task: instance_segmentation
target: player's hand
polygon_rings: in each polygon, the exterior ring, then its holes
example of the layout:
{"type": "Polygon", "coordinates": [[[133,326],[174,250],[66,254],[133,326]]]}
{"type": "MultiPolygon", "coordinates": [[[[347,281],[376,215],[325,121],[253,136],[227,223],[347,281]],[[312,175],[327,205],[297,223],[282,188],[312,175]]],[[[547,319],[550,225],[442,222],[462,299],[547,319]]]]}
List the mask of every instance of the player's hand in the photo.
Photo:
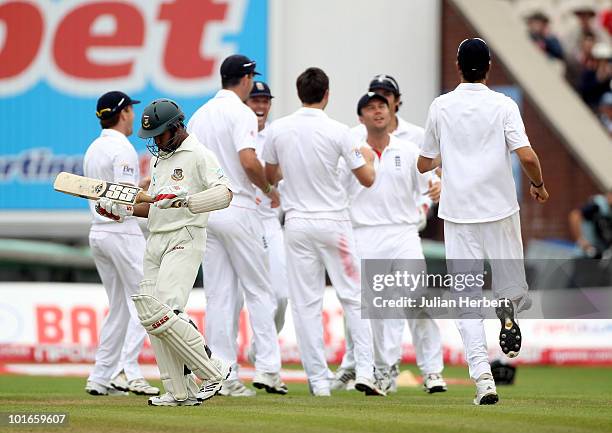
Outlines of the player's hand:
{"type": "Polygon", "coordinates": [[[269,190],[267,193],[264,192],[267,197],[271,200],[271,205],[270,203],[271,208],[276,208],[280,206],[280,195],[278,191],[274,186],[270,185],[269,190]]]}
{"type": "Polygon", "coordinates": [[[376,156],[373,150],[368,146],[361,146],[359,150],[362,155],[364,158],[367,164],[373,164],[376,157],[376,156]]]}
{"type": "Polygon", "coordinates": [[[187,198],[188,192],[186,188],[179,185],[172,185],[170,186],[165,186],[159,189],[156,194],[154,198],[154,206],[155,206],[161,209],[166,209],[174,207],[173,205],[178,202],[183,202],[187,198]]]}
{"type": "Polygon", "coordinates": [[[549,195],[543,184],[538,188],[537,188],[532,184],[530,187],[530,193],[534,200],[535,200],[540,203],[543,203],[547,201],[549,197],[549,195]]]}
{"type": "Polygon", "coordinates": [[[429,187],[427,193],[429,197],[434,203],[438,203],[440,199],[441,191],[441,182],[435,182],[435,183],[431,180],[430,179],[428,183],[429,187]]]}
{"type": "Polygon", "coordinates": [[[133,206],[118,203],[106,198],[102,198],[97,200],[95,208],[96,212],[100,215],[115,221],[121,223],[123,222],[126,216],[133,216],[133,206]]]}
{"type": "Polygon", "coordinates": [[[418,231],[420,232],[424,230],[426,228],[427,224],[428,210],[428,205],[424,204],[418,208],[419,214],[419,221],[417,227],[418,231]]]}

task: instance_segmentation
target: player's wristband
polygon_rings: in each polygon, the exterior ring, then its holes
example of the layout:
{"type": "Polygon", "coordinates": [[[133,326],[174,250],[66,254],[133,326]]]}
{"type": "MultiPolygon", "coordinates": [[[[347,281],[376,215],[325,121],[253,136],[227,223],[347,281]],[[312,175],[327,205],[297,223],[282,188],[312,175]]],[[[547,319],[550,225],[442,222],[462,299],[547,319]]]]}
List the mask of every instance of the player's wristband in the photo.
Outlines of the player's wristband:
{"type": "Polygon", "coordinates": [[[539,188],[543,186],[544,185],[544,181],[543,181],[538,185],[537,185],[532,181],[530,181],[531,185],[536,188],[539,188]]]}

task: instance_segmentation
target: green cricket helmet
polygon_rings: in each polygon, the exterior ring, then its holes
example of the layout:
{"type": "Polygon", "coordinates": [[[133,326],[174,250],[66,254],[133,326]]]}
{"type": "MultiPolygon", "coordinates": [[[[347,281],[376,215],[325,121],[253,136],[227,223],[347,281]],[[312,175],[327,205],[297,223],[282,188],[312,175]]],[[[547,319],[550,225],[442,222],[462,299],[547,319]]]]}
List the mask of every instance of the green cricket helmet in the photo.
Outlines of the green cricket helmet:
{"type": "Polygon", "coordinates": [[[169,99],[163,98],[152,101],[144,110],[141,120],[141,127],[138,133],[139,138],[147,139],[155,137],[161,134],[170,127],[176,125],[185,119],[185,115],[177,103],[169,99]]]}

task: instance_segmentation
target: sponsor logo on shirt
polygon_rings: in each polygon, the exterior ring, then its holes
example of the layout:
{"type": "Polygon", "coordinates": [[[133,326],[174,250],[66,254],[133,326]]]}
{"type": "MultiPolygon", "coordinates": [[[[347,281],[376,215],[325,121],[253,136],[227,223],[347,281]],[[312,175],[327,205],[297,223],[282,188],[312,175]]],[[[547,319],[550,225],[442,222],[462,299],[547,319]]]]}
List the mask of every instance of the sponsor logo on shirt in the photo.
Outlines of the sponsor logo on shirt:
{"type": "Polygon", "coordinates": [[[394,159],[395,161],[395,165],[396,169],[400,169],[401,167],[401,157],[398,155],[396,155],[394,159]]]}
{"type": "Polygon", "coordinates": [[[131,167],[127,164],[123,164],[122,167],[123,167],[123,171],[122,169],[124,175],[134,175],[134,171],[135,173],[134,167],[131,167]]]}
{"type": "Polygon", "coordinates": [[[362,158],[362,155],[359,149],[357,148],[354,149],[355,158],[358,159],[362,158]]]}
{"type": "Polygon", "coordinates": [[[171,177],[173,180],[178,181],[182,180],[184,178],[183,171],[181,168],[175,168],[173,173],[171,176],[171,177]]]}

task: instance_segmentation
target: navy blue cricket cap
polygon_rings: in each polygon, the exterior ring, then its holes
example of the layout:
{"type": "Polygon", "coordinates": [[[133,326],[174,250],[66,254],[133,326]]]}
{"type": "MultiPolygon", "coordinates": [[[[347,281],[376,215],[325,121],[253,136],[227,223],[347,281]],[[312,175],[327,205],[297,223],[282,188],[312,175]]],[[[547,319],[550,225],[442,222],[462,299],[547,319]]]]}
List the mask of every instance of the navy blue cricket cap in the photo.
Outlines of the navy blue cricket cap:
{"type": "Polygon", "coordinates": [[[274,98],[274,96],[272,96],[271,91],[267,83],[266,83],[262,81],[254,81],[253,86],[253,87],[249,96],[249,97],[266,96],[264,97],[274,98]]]}
{"type": "Polygon", "coordinates": [[[239,77],[252,73],[255,75],[261,75],[255,71],[256,66],[256,62],[243,55],[236,54],[228,57],[221,63],[220,72],[222,78],[239,77]]]}
{"type": "Polygon", "coordinates": [[[373,91],[377,89],[381,89],[390,91],[396,95],[396,96],[400,96],[400,91],[399,86],[396,80],[392,76],[384,74],[380,74],[375,76],[370,83],[369,87],[369,91],[373,91]]]}
{"type": "Polygon", "coordinates": [[[480,38],[469,38],[462,41],[458,48],[457,58],[461,71],[484,71],[488,69],[491,60],[491,56],[489,48],[484,40],[480,38]]]}
{"type": "Polygon", "coordinates": [[[131,99],[128,95],[120,91],[112,91],[104,94],[97,100],[96,116],[100,119],[106,119],[111,117],[126,107],[132,105],[140,103],[140,101],[131,99]]]}
{"type": "Polygon", "coordinates": [[[383,102],[388,106],[389,104],[387,99],[383,96],[374,92],[371,91],[365,94],[359,99],[357,107],[357,113],[360,117],[361,116],[361,112],[364,107],[371,101],[374,100],[378,100],[383,102]]]}

